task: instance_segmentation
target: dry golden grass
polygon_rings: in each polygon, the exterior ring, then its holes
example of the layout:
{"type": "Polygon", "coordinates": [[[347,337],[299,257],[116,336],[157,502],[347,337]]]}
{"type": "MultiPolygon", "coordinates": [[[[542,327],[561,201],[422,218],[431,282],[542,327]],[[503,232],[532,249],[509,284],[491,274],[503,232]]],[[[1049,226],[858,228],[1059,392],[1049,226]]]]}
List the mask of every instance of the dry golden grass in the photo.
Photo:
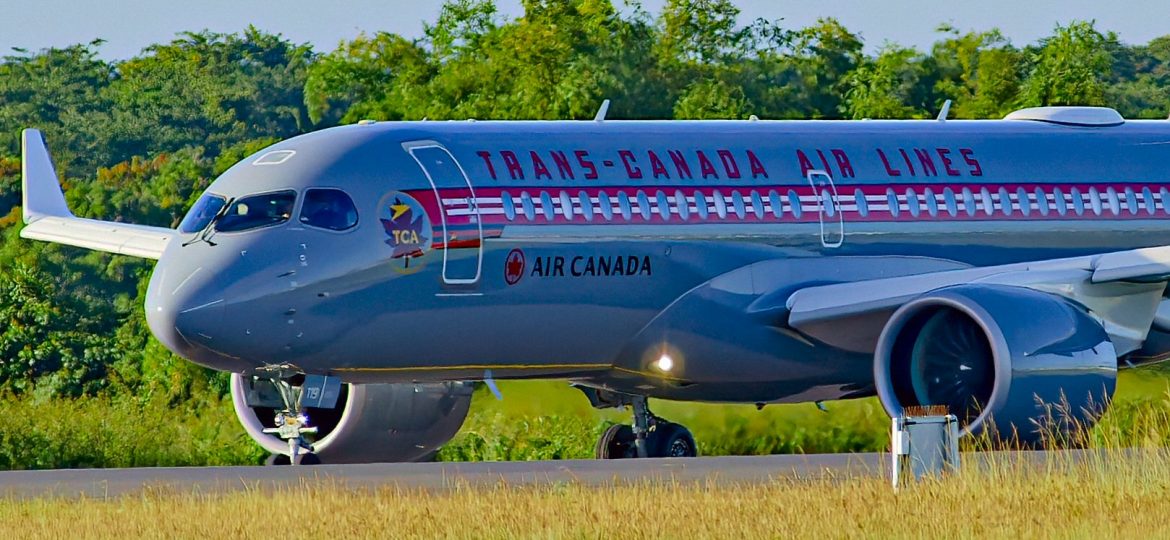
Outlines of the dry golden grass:
{"type": "Polygon", "coordinates": [[[632,486],[591,487],[574,485],[478,488],[466,487],[443,492],[350,489],[338,484],[309,484],[283,490],[211,494],[154,492],[105,500],[38,499],[0,502],[0,529],[9,538],[685,538],[1165,538],[1170,534],[1170,463],[1162,452],[1132,459],[1089,459],[1081,464],[1066,460],[1041,468],[1027,468],[1006,460],[983,467],[968,466],[960,475],[916,485],[895,493],[882,477],[780,479],[761,484],[739,485],[649,483],[632,486]]]}

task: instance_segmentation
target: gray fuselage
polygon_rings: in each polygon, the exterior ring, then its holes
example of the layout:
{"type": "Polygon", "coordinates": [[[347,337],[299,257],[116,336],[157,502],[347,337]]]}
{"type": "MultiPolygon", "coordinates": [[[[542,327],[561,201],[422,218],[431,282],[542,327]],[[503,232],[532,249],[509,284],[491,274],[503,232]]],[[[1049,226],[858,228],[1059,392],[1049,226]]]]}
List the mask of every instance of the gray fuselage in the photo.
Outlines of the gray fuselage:
{"type": "Polygon", "coordinates": [[[351,382],[388,382],[495,378],[561,378],[616,390],[675,399],[752,402],[803,401],[867,395],[873,393],[873,353],[840,350],[786,327],[785,301],[792,292],[806,286],[1169,244],[1170,192],[1162,171],[1170,153],[1170,122],[1129,122],[1115,127],[1073,127],[1026,121],[930,122],[606,122],[454,122],[376,123],[327,129],[281,142],[230,168],[206,190],[231,202],[256,194],[290,191],[298,197],[286,221],[237,232],[199,230],[167,246],[151,281],[146,310],[152,331],[173,351],[203,365],[239,373],[285,362],[309,373],[333,374],[351,382]],[[349,194],[356,208],[357,225],[341,232],[302,223],[304,193],[311,188],[334,188],[349,194]],[[665,354],[675,363],[669,374],[653,366],[665,354]]]}

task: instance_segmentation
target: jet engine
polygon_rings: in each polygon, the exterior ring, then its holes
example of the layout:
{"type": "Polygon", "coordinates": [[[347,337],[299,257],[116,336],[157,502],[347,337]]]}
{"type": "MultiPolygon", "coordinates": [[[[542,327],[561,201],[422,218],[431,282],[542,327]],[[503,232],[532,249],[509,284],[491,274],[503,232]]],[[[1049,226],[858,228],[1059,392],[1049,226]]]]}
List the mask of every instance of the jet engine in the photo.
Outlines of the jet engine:
{"type": "MultiPolygon", "coordinates": [[[[428,458],[455,435],[462,425],[468,411],[473,387],[470,383],[450,382],[425,384],[343,384],[336,407],[328,409],[310,407],[306,409],[311,425],[319,428],[312,446],[322,463],[360,463],[420,461],[428,458]]],[[[281,402],[264,402],[255,398],[258,385],[271,384],[264,380],[233,374],[231,380],[232,396],[236,415],[249,435],[272,454],[287,453],[288,446],[285,441],[262,430],[274,426],[275,413],[281,402]]]]}
{"type": "Polygon", "coordinates": [[[877,394],[889,415],[900,416],[906,406],[944,406],[960,419],[964,434],[986,432],[998,439],[1028,445],[1046,442],[1050,436],[1063,437],[1078,427],[1090,427],[1104,410],[1116,386],[1117,354],[1101,324],[1081,307],[1058,296],[1019,287],[973,284],[935,290],[908,302],[895,312],[881,332],[875,354],[874,372],[877,394]]]}

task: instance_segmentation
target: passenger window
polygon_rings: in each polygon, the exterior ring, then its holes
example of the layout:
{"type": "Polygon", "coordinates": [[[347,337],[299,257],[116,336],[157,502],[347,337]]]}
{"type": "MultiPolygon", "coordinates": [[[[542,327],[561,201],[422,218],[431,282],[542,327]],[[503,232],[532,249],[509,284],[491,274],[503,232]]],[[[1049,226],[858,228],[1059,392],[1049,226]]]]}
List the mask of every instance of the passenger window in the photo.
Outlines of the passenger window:
{"type": "Polygon", "coordinates": [[[861,189],[855,189],[854,198],[858,214],[863,218],[868,216],[868,202],[864,193],[861,189]]]}
{"type": "Polygon", "coordinates": [[[680,218],[684,221],[688,220],[689,216],[689,203],[684,193],[680,190],[676,190],[674,197],[680,218]]]}
{"type": "Polygon", "coordinates": [[[671,216],[671,210],[668,198],[663,191],[659,190],[655,194],[658,212],[661,218],[665,221],[669,221],[671,216]]]}
{"type": "Polygon", "coordinates": [[[948,187],[944,189],[944,199],[948,215],[954,218],[958,213],[958,206],[955,194],[952,188],[948,187]]]}
{"type": "Polygon", "coordinates": [[[1084,202],[1082,195],[1079,189],[1074,186],[1071,190],[1071,196],[1075,212],[1078,216],[1083,215],[1085,209],[1084,202]]]}
{"type": "Polygon", "coordinates": [[[771,206],[773,216],[777,219],[782,219],[783,215],[783,203],[780,194],[774,190],[770,190],[768,196],[769,203],[771,206]]]}
{"type": "Polygon", "coordinates": [[[928,187],[924,189],[924,196],[927,207],[928,213],[932,218],[937,216],[938,212],[938,203],[936,195],[931,188],[928,187]]]}
{"type": "Polygon", "coordinates": [[[512,221],[516,218],[516,210],[515,203],[511,196],[506,190],[501,193],[501,199],[505,216],[507,220],[512,221]]]}
{"type": "Polygon", "coordinates": [[[283,223],[289,219],[296,199],[296,194],[292,190],[246,197],[233,202],[226,212],[215,225],[216,230],[222,232],[235,232],[283,223]]]}
{"type": "Polygon", "coordinates": [[[827,217],[834,217],[837,210],[837,206],[834,202],[831,194],[828,189],[822,189],[820,195],[820,199],[819,201],[820,207],[827,217]]]}
{"type": "Polygon", "coordinates": [[[1062,190],[1058,187],[1055,187],[1053,193],[1057,211],[1060,216],[1066,215],[1068,208],[1068,202],[1062,190]]]}
{"type": "Polygon", "coordinates": [[[532,197],[527,191],[522,191],[521,195],[520,195],[523,212],[526,219],[530,221],[534,221],[536,216],[535,211],[535,205],[532,197]]]}
{"type": "Polygon", "coordinates": [[[983,187],[980,192],[982,207],[985,215],[990,216],[994,213],[994,204],[991,193],[987,187],[983,187]]]}
{"type": "Polygon", "coordinates": [[[582,214],[587,221],[593,221],[594,209],[591,198],[584,190],[578,192],[578,202],[580,206],[582,214]]]}
{"type": "Polygon", "coordinates": [[[308,189],[300,213],[300,221],[308,226],[338,231],[345,230],[353,227],[357,224],[358,218],[356,207],[349,196],[341,190],[333,189],[308,189]]]}
{"type": "Polygon", "coordinates": [[[1102,197],[1096,187],[1090,187],[1088,194],[1090,206],[1095,215],[1100,215],[1102,211],[1102,197]]]}
{"type": "Polygon", "coordinates": [[[887,188],[887,193],[886,193],[888,209],[892,217],[897,218],[900,212],[900,204],[893,188],[887,188]]]}
{"type": "Polygon", "coordinates": [[[555,216],[555,208],[550,194],[546,191],[541,193],[540,198],[542,212],[548,222],[553,221],[555,216]]]}
{"type": "Polygon", "coordinates": [[[1033,192],[1036,198],[1038,208],[1041,215],[1047,216],[1050,211],[1050,206],[1046,194],[1041,187],[1036,187],[1033,192]]]}
{"type": "Polygon", "coordinates": [[[707,220],[709,215],[709,204],[706,195],[700,191],[694,191],[694,197],[696,206],[696,210],[701,220],[707,220]]]}
{"type": "Polygon", "coordinates": [[[629,221],[632,216],[632,210],[629,195],[626,191],[621,191],[618,196],[620,212],[624,220],[629,221]]]}
{"type": "Polygon", "coordinates": [[[599,203],[599,207],[602,215],[607,222],[613,219],[613,204],[608,194],[604,191],[600,191],[598,195],[599,203]]]}
{"type": "Polygon", "coordinates": [[[567,192],[561,191],[558,198],[560,205],[560,210],[563,217],[567,220],[571,221],[574,216],[574,210],[571,198],[567,192]]]}
{"type": "Polygon", "coordinates": [[[1107,204],[1110,211],[1113,215],[1120,215],[1121,211],[1119,197],[1117,191],[1112,187],[1108,187],[1106,193],[1106,197],[1105,201],[1107,204]]]}
{"type": "Polygon", "coordinates": [[[722,194],[717,190],[713,192],[713,197],[715,204],[715,208],[719,219],[726,219],[727,213],[727,206],[726,201],[722,194]]]}
{"type": "Polygon", "coordinates": [[[639,211],[644,220],[649,221],[652,215],[652,211],[649,198],[643,190],[639,190],[636,195],[636,199],[639,207],[639,211]]]}
{"type": "Polygon", "coordinates": [[[798,195],[795,190],[790,189],[787,194],[790,208],[794,218],[801,219],[803,211],[802,204],[798,195]]]}
{"type": "Polygon", "coordinates": [[[741,192],[737,190],[732,193],[733,210],[737,217],[741,220],[745,218],[746,209],[745,206],[745,201],[741,192]]]}

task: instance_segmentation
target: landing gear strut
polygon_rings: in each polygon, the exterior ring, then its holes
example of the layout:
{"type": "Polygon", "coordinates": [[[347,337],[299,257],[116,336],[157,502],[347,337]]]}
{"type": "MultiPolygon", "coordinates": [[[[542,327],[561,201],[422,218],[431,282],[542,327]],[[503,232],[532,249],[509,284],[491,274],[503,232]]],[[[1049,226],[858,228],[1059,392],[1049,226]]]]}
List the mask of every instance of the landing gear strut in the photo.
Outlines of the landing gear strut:
{"type": "Polygon", "coordinates": [[[648,399],[644,396],[635,396],[618,394],[592,389],[581,388],[590,399],[594,406],[600,408],[624,406],[631,406],[633,413],[633,425],[618,424],[609,427],[600,438],[595,449],[596,459],[615,459],[657,457],[697,457],[697,449],[693,436],[684,426],[663,419],[654,415],[648,408],[648,399]]]}
{"type": "Polygon", "coordinates": [[[309,425],[309,418],[302,406],[302,387],[295,387],[288,380],[297,373],[281,368],[275,368],[271,374],[271,381],[279,393],[284,408],[276,411],[274,421],[275,427],[263,429],[264,433],[274,434],[288,443],[288,454],[273,454],[266,459],[266,465],[305,465],[320,464],[320,459],[313,453],[313,447],[305,436],[317,434],[318,427],[309,425]]]}

